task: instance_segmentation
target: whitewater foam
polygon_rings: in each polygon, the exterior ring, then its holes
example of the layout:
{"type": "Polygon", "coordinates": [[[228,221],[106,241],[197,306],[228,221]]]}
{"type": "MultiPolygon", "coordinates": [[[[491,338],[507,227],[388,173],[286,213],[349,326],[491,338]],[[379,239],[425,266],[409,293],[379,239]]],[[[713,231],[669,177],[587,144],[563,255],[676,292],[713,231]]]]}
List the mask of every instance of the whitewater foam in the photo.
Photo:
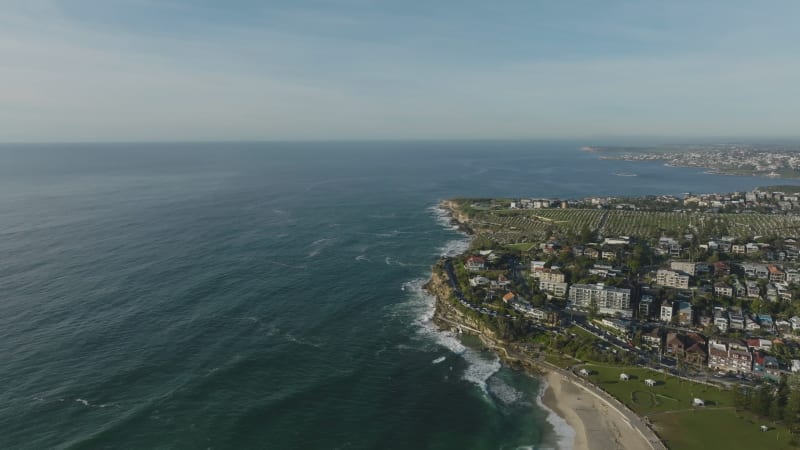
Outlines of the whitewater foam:
{"type": "Polygon", "coordinates": [[[499,378],[497,377],[493,377],[487,382],[488,389],[492,396],[497,399],[502,403],[508,405],[521,403],[524,398],[524,393],[516,389],[499,378]]]}
{"type": "Polygon", "coordinates": [[[575,439],[575,430],[567,423],[565,419],[558,415],[554,411],[544,404],[542,400],[544,393],[548,387],[546,380],[542,377],[540,390],[537,396],[537,405],[547,413],[546,421],[553,427],[556,437],[557,447],[560,449],[569,449],[573,448],[575,439]]]}
{"type": "Polygon", "coordinates": [[[487,381],[501,369],[501,363],[499,357],[493,353],[483,354],[464,345],[455,333],[441,330],[432,321],[435,310],[435,298],[423,290],[425,279],[417,279],[403,284],[404,290],[410,293],[411,300],[410,304],[415,310],[416,316],[414,323],[418,334],[426,342],[432,343],[438,347],[443,347],[462,358],[468,365],[460,378],[476,385],[488,396],[487,381]]]}
{"type": "Polygon", "coordinates": [[[437,358],[432,361],[432,364],[438,364],[446,360],[446,357],[444,356],[442,356],[437,358]]]}

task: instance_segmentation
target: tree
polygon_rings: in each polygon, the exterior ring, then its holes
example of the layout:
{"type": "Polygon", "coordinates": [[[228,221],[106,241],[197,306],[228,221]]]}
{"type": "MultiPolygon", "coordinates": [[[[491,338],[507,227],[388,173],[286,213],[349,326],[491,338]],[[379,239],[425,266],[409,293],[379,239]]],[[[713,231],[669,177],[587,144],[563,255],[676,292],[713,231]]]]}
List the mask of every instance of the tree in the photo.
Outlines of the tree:
{"type": "Polygon", "coordinates": [[[798,427],[800,424],[800,390],[797,386],[793,386],[788,397],[786,406],[783,412],[783,421],[790,430],[792,432],[796,432],[798,427]]]}
{"type": "Polygon", "coordinates": [[[770,415],[773,398],[770,386],[762,384],[753,398],[752,405],[752,411],[762,417],[769,417],[770,415]]]}

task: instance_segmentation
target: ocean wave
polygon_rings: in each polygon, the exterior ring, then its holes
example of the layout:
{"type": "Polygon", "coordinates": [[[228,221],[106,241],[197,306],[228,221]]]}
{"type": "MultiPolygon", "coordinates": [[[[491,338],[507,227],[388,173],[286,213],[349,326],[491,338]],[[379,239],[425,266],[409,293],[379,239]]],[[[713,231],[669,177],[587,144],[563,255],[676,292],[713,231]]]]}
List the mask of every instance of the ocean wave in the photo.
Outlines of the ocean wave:
{"type": "Polygon", "coordinates": [[[464,345],[456,334],[450,331],[440,330],[432,321],[435,310],[435,298],[423,290],[423,286],[426,280],[422,279],[417,279],[403,284],[404,290],[409,292],[411,298],[409,304],[415,310],[416,316],[414,322],[418,335],[427,342],[432,343],[438,347],[443,347],[462,358],[468,364],[461,377],[464,380],[474,384],[478,387],[488,396],[487,381],[501,369],[501,363],[499,357],[492,353],[485,355],[464,345]]]}
{"type": "Polygon", "coordinates": [[[369,262],[371,260],[364,254],[362,254],[355,257],[356,262],[357,261],[365,261],[369,262]]]}
{"type": "Polygon", "coordinates": [[[492,377],[487,383],[488,390],[493,397],[497,399],[502,403],[506,405],[518,404],[522,402],[525,397],[524,393],[516,389],[499,378],[497,377],[492,377]]]}
{"type": "Polygon", "coordinates": [[[454,224],[449,212],[438,204],[427,208],[432,214],[438,224],[445,228],[455,230],[459,230],[458,226],[454,224]]]}
{"type": "Polygon", "coordinates": [[[438,364],[446,360],[446,356],[442,356],[437,358],[432,361],[432,364],[438,364]]]}
{"type": "Polygon", "coordinates": [[[307,254],[306,258],[312,258],[320,254],[322,250],[332,244],[334,240],[330,238],[324,238],[316,240],[309,245],[310,252],[307,254]]]}
{"type": "Polygon", "coordinates": [[[460,239],[448,241],[446,244],[438,249],[439,256],[450,257],[454,257],[462,254],[468,250],[470,245],[470,241],[467,237],[463,239],[460,239]]]}
{"type": "Polygon", "coordinates": [[[547,412],[546,420],[554,428],[557,444],[558,449],[569,449],[573,448],[575,439],[575,431],[564,419],[543,403],[542,398],[548,386],[547,381],[543,378],[541,378],[541,385],[539,393],[537,396],[537,405],[543,410],[547,412]]]}

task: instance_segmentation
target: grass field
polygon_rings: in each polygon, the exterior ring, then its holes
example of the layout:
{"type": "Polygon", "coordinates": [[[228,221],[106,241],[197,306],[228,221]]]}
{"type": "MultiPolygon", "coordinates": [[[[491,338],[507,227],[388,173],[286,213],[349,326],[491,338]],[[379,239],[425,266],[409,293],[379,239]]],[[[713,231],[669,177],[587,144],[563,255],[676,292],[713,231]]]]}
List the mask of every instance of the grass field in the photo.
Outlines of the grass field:
{"type": "Polygon", "coordinates": [[[675,450],[726,449],[747,449],[768,448],[777,450],[798,448],[790,443],[792,437],[785,428],[772,426],[768,433],[761,432],[759,428],[762,422],[745,413],[737,413],[733,407],[733,396],[731,392],[698,383],[686,381],[647,369],[630,367],[611,367],[586,363],[585,368],[591,371],[590,379],[638,414],[648,417],[669,448],[675,450]],[[695,397],[703,399],[706,403],[706,407],[692,407],[692,401],[695,397]],[[659,383],[653,387],[647,387],[643,381],[649,378],[659,383]],[[618,380],[621,372],[632,376],[629,381],[618,380]]]}

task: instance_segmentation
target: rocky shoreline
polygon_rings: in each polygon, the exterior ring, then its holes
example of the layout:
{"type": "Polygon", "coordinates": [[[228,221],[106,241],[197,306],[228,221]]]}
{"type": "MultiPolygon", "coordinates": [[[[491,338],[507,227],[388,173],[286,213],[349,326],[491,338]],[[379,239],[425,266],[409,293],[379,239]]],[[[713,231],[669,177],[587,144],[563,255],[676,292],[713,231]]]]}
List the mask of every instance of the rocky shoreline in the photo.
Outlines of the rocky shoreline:
{"type": "MultiPolygon", "coordinates": [[[[608,448],[629,449],[655,448],[664,449],[663,444],[653,435],[648,439],[645,434],[651,435],[652,431],[634,426],[623,411],[615,406],[592,386],[586,386],[571,373],[551,365],[542,359],[528,355],[525,349],[512,342],[505,341],[497,337],[496,333],[480,321],[470,317],[458,308],[455,293],[448,279],[443,258],[433,266],[430,280],[422,288],[435,298],[435,308],[432,320],[440,330],[476,336],[486,348],[494,352],[506,366],[540,378],[547,384],[541,395],[542,403],[555,414],[562,418],[575,432],[572,444],[561,444],[577,450],[604,450],[608,448]]],[[[441,201],[440,206],[450,214],[453,225],[470,236],[475,235],[467,223],[466,217],[460,213],[451,201],[441,201]]]]}

